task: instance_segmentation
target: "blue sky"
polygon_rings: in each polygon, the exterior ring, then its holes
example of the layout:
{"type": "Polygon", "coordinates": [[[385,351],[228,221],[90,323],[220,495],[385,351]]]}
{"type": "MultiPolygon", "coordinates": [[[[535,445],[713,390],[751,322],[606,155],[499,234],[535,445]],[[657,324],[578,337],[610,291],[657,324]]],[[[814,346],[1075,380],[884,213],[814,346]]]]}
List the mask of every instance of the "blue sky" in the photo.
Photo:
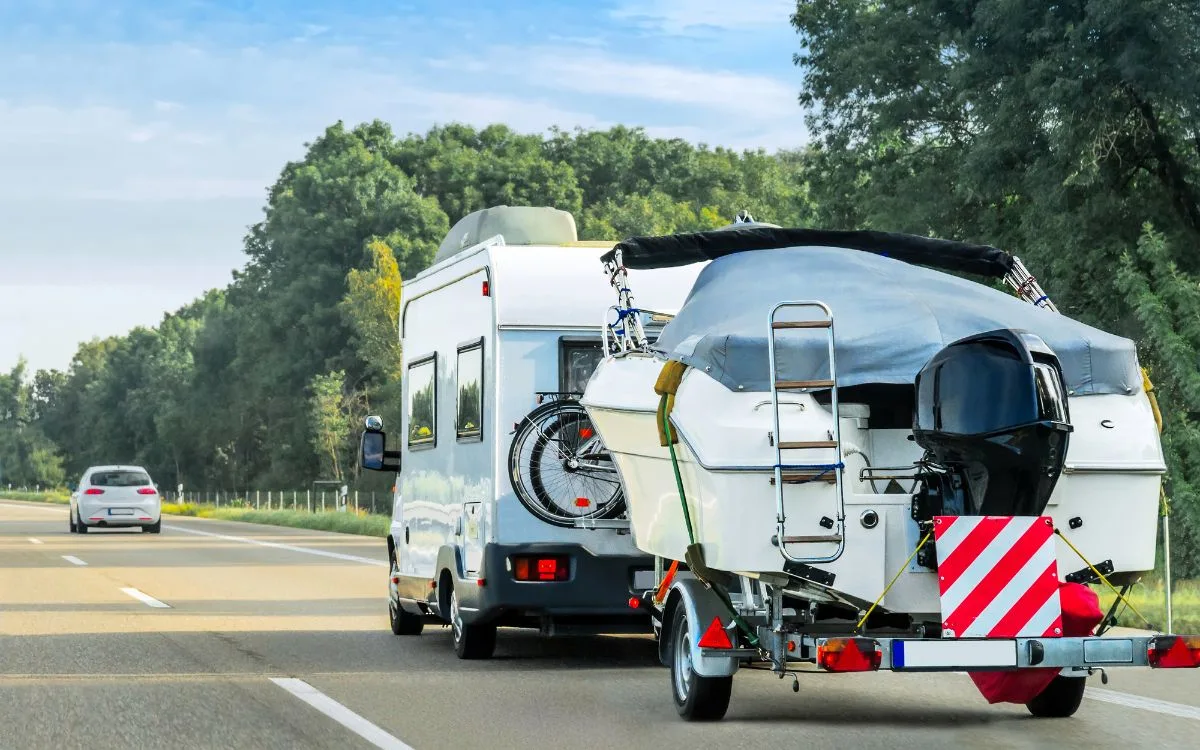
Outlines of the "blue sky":
{"type": "Polygon", "coordinates": [[[646,127],[652,134],[738,148],[796,147],[805,141],[803,113],[797,102],[801,73],[791,62],[799,41],[787,22],[795,0],[491,0],[314,2],[274,0],[0,0],[0,368],[8,369],[23,353],[34,367],[66,367],[79,341],[151,324],[210,288],[228,284],[231,270],[244,264],[240,243],[247,227],[259,219],[266,191],[286,161],[303,155],[303,144],[339,118],[351,124],[380,117],[402,134],[449,121],[502,122],[529,133],[555,126],[600,128],[619,123],[646,127]]]}

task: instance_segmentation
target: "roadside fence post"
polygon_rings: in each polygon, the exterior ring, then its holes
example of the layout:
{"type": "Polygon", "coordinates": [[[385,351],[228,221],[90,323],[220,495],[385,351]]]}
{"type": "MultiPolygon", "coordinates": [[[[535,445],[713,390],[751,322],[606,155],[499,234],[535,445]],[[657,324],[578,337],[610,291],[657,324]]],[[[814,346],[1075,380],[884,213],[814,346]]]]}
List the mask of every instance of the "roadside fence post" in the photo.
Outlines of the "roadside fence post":
{"type": "Polygon", "coordinates": [[[313,509],[312,506],[311,493],[311,489],[306,489],[306,500],[307,512],[311,513],[313,509]]]}

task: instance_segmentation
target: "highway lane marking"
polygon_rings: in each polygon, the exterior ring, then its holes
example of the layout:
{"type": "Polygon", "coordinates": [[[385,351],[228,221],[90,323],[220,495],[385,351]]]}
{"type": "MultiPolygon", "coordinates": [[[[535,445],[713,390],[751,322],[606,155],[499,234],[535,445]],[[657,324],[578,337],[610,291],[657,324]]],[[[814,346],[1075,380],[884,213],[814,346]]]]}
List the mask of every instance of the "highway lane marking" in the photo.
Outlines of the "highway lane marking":
{"type": "Polygon", "coordinates": [[[69,555],[63,555],[61,558],[75,565],[80,566],[85,566],[88,564],[81,559],[77,557],[69,555]]]}
{"type": "Polygon", "coordinates": [[[272,682],[327,716],[333,719],[377,747],[387,750],[414,750],[413,748],[360,715],[334,700],[302,680],[294,678],[270,678],[272,682]]]}
{"type": "Polygon", "coordinates": [[[151,607],[160,608],[170,608],[170,606],[146,594],[135,588],[122,588],[121,591],[133,598],[141,601],[151,607]]]}
{"type": "Polygon", "coordinates": [[[1127,707],[1140,709],[1187,719],[1200,720],[1200,707],[1192,706],[1164,701],[1100,688],[1088,688],[1084,694],[1087,698],[1127,707]]]}
{"type": "Polygon", "coordinates": [[[197,530],[180,526],[170,525],[162,528],[191,534],[279,549],[280,549],[364,564],[388,567],[388,562],[352,555],[273,542],[269,542],[250,538],[197,530]]]}
{"type": "Polygon", "coordinates": [[[28,541],[33,544],[40,545],[45,543],[41,540],[36,538],[29,538],[28,541]]]}

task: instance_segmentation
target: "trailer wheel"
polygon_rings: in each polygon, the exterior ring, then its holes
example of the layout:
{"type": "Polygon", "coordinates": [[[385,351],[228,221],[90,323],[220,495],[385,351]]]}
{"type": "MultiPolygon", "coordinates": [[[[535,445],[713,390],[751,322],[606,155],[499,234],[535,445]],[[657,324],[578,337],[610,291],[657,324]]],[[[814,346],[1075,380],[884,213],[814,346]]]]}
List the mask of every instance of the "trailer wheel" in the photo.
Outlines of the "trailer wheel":
{"type": "Polygon", "coordinates": [[[450,612],[450,621],[456,655],[461,659],[488,659],[493,655],[496,643],[497,629],[494,624],[467,624],[463,622],[456,593],[452,587],[449,594],[450,612]]]}
{"type": "Polygon", "coordinates": [[[1086,678],[1065,677],[1060,675],[1053,680],[1045,689],[1026,705],[1028,709],[1033,716],[1044,718],[1064,718],[1072,716],[1080,706],[1084,695],[1086,684],[1086,678]]]}
{"type": "Polygon", "coordinates": [[[685,719],[691,721],[715,721],[723,718],[730,702],[733,676],[707,677],[697,674],[692,667],[691,650],[691,632],[685,606],[680,605],[675,610],[670,631],[670,659],[672,692],[678,713],[685,719]]]}

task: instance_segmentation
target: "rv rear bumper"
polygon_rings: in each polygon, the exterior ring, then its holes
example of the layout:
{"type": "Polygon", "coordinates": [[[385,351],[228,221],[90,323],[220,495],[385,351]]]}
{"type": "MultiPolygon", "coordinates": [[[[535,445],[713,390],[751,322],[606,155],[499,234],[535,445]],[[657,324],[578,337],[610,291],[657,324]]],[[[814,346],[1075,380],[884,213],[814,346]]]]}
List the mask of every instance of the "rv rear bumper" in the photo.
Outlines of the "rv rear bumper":
{"type": "Polygon", "coordinates": [[[465,579],[460,584],[460,606],[464,611],[464,618],[473,621],[497,620],[504,624],[540,625],[543,630],[591,632],[650,632],[649,612],[630,607],[630,599],[653,587],[653,558],[645,555],[596,555],[579,544],[527,544],[513,545],[493,544],[485,546],[479,577],[482,582],[465,579]],[[518,580],[515,561],[521,557],[565,559],[569,566],[564,580],[518,580]]]}

